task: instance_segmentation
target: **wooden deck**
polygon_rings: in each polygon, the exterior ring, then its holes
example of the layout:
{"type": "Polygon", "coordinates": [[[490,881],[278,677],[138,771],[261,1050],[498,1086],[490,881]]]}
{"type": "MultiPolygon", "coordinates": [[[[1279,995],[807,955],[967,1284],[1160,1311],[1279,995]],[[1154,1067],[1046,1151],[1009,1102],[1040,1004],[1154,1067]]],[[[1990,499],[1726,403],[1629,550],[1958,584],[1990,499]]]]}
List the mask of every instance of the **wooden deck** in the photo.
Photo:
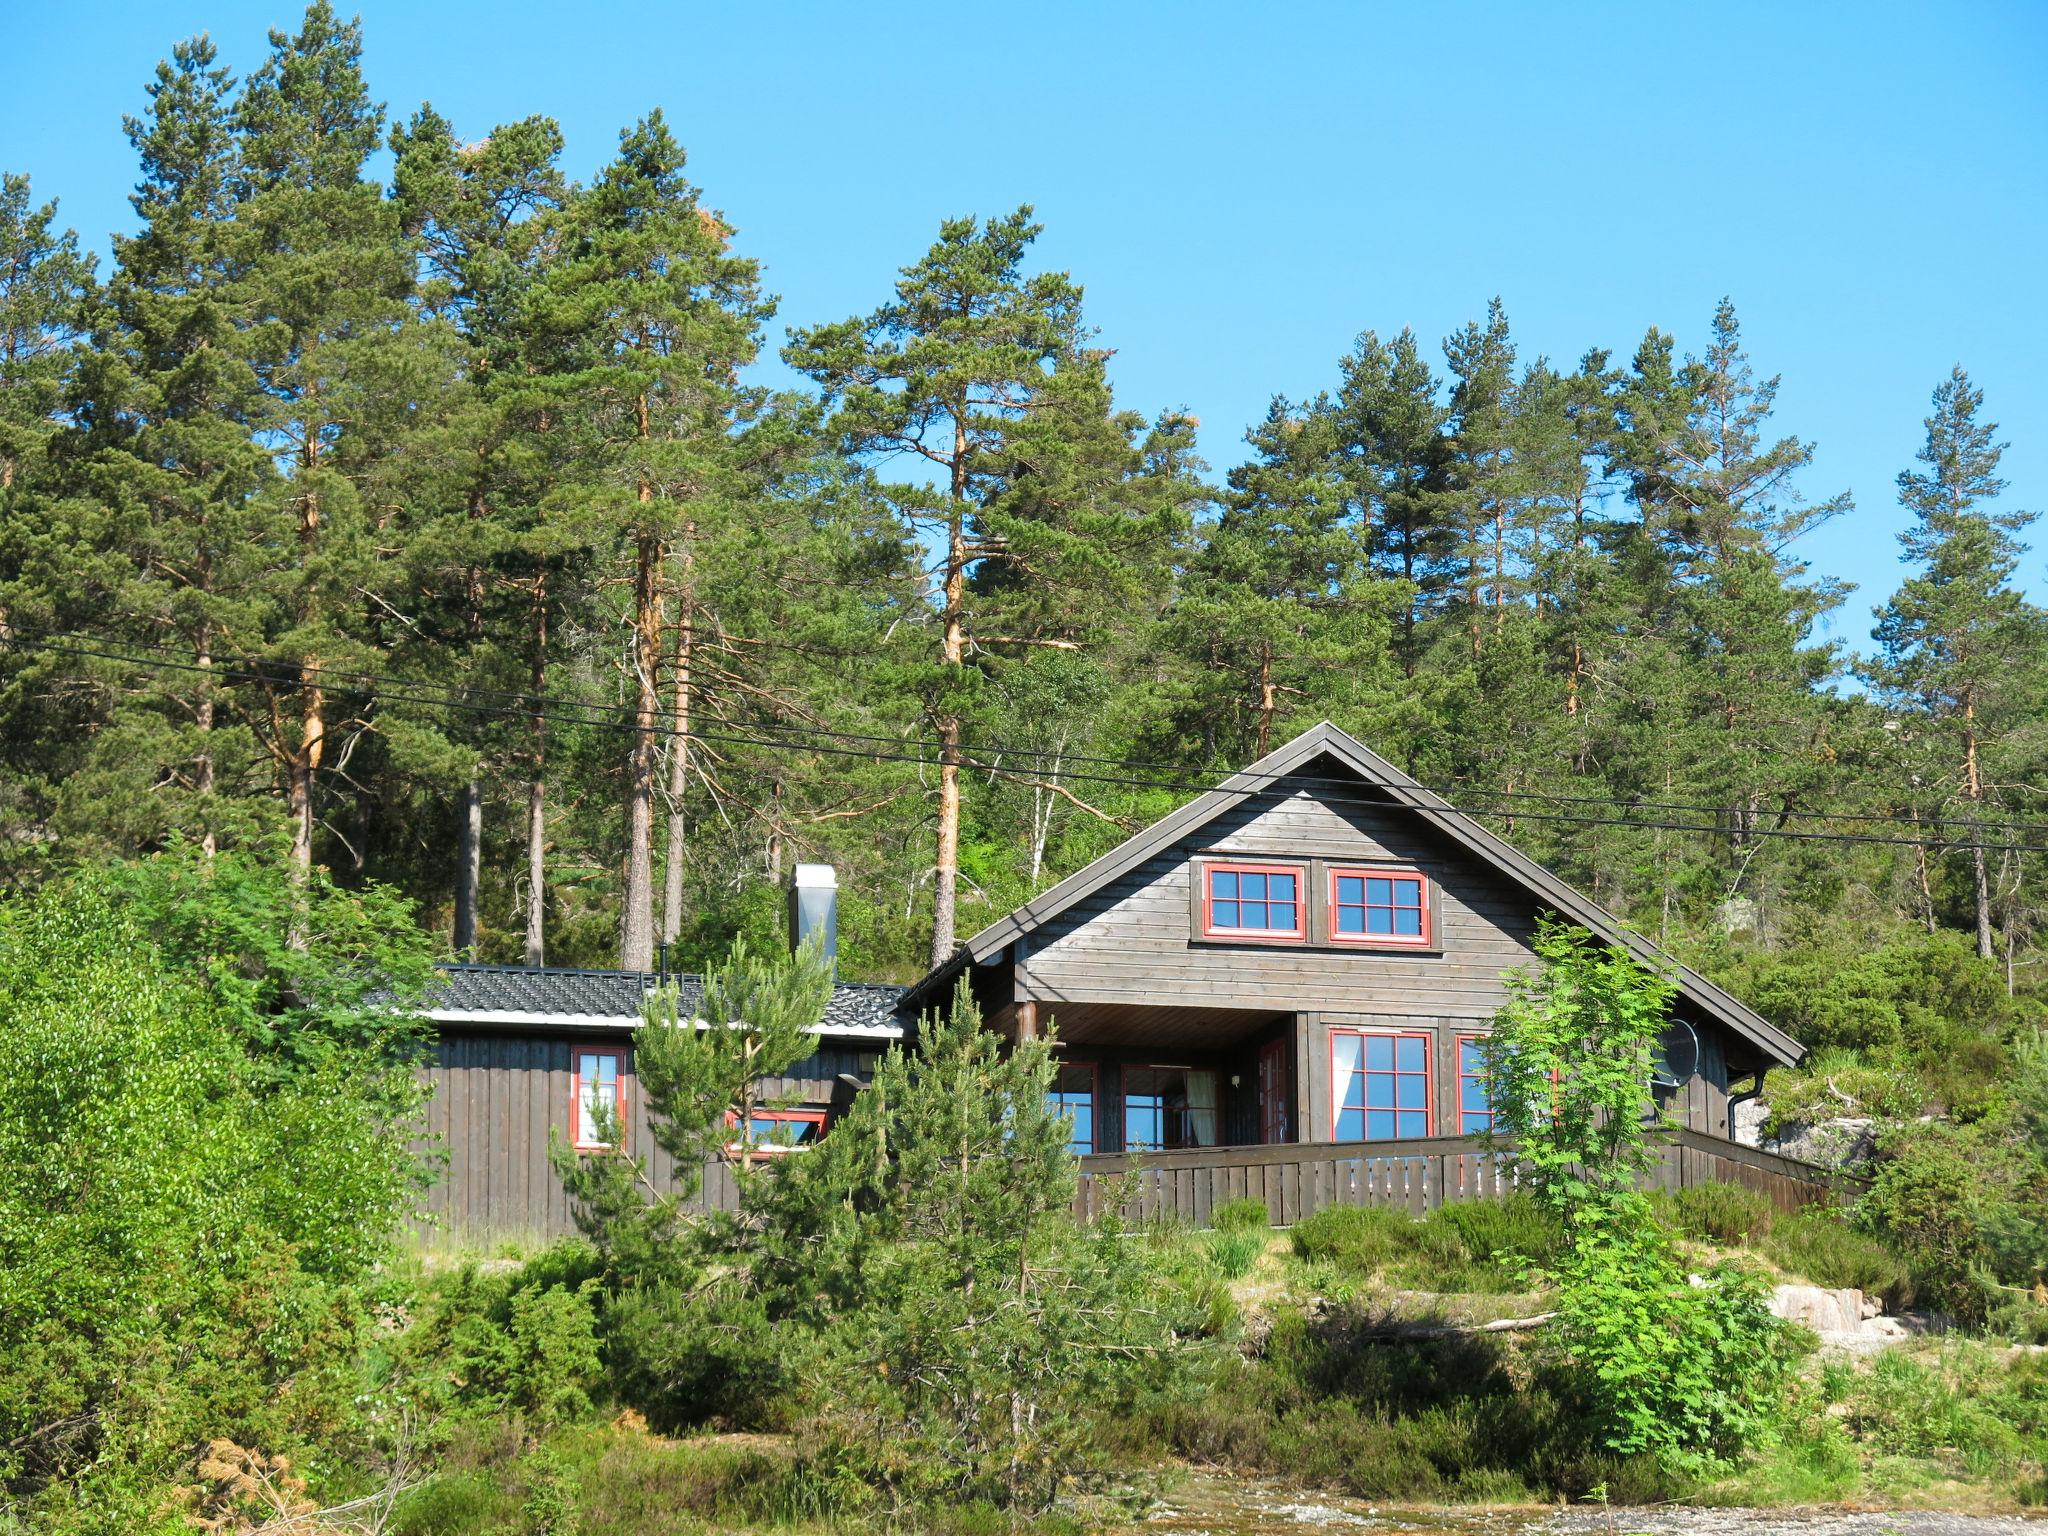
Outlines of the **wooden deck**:
{"type": "MultiPolygon", "coordinates": [[[[1130,1175],[1135,1181],[1124,1214],[1131,1221],[1171,1217],[1206,1225],[1215,1206],[1246,1197],[1264,1201],[1271,1224],[1284,1227],[1333,1204],[1400,1208],[1419,1216],[1447,1201],[1498,1196],[1513,1187],[1502,1142],[1476,1136],[1330,1144],[1261,1145],[1082,1156],[1076,1215],[1092,1221],[1117,1183],[1130,1175]]],[[[1651,1133],[1660,1156],[1647,1187],[1672,1191],[1711,1182],[1735,1183],[1762,1192],[1781,1210],[1790,1211],[1860,1193],[1860,1182],[1823,1168],[1682,1128],[1651,1133]]]]}

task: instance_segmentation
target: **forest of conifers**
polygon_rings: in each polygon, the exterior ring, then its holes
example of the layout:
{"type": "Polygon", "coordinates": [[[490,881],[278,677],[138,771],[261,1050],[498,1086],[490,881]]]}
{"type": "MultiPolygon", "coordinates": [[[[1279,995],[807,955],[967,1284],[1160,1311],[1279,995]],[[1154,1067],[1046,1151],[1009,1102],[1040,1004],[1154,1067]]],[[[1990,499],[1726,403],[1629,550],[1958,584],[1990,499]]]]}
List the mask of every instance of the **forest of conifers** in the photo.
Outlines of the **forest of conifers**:
{"type": "MultiPolygon", "coordinates": [[[[565,177],[557,125],[388,118],[359,71],[360,33],[319,4],[247,79],[231,79],[204,38],[179,45],[137,99],[135,225],[96,263],[23,174],[6,177],[0,224],[0,881],[187,839],[396,886],[454,949],[484,959],[646,967],[663,941],[686,966],[775,925],[777,882],[797,859],[839,866],[847,974],[904,979],[979,926],[1304,726],[1329,718],[1656,937],[1778,953],[1948,930],[2028,991],[2044,897],[2044,615],[2015,588],[2029,516],[2003,501],[1995,413],[1962,371],[1934,380],[1925,441],[1896,444],[1907,530],[1898,590],[1854,595],[1801,562],[1799,536],[1849,505],[1810,483],[1814,447],[1775,415],[1767,338],[1745,338],[1731,303],[1568,362],[1526,355],[1498,304],[1442,342],[1366,331],[1334,301],[1326,386],[1251,423],[1243,466],[1214,478],[1186,413],[1147,419],[1116,404],[1081,279],[1037,264],[1031,210],[946,219],[859,316],[780,316],[746,238],[686,176],[684,150],[658,112],[625,127],[614,158],[585,184],[565,177]],[[754,383],[776,350],[801,389],[754,383]]],[[[1204,422],[1201,439],[1233,445],[1241,423],[1204,422]]]]}

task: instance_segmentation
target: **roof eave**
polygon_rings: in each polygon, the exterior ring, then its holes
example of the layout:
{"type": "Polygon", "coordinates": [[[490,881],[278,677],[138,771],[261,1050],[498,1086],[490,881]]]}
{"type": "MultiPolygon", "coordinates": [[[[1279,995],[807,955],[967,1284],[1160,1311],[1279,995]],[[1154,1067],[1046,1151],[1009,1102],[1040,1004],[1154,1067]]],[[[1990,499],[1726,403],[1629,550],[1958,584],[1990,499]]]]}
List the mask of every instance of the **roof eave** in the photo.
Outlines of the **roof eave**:
{"type": "Polygon", "coordinates": [[[1667,955],[1608,912],[1326,720],[1190,802],[975,934],[954,955],[904,992],[898,1010],[921,1009],[941,983],[970,963],[985,963],[1014,941],[1062,913],[1072,904],[1239,803],[1273,779],[1327,753],[1447,837],[1505,873],[1561,914],[1673,978],[1685,998],[1715,1021],[1785,1065],[1798,1065],[1806,1048],[1702,976],[1667,955]]]}

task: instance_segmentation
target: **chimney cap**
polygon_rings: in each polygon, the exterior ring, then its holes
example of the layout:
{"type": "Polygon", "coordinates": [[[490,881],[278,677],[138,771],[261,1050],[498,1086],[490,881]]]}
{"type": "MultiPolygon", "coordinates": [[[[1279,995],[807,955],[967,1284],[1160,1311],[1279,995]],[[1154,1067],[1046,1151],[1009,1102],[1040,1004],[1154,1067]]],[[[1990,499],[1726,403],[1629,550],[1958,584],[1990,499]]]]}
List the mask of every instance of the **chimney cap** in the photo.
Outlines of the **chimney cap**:
{"type": "Polygon", "coordinates": [[[799,888],[823,888],[836,889],[836,868],[830,864],[799,863],[794,866],[792,883],[799,888]]]}

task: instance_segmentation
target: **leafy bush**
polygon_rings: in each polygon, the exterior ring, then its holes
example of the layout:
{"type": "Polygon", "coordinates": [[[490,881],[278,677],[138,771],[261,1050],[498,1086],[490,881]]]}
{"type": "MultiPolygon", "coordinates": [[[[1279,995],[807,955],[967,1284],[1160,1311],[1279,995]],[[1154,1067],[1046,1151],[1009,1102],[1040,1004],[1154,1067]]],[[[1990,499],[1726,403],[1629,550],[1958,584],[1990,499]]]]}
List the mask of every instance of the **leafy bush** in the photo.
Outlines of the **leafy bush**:
{"type": "Polygon", "coordinates": [[[1980,1226],[1980,1208],[1988,1183],[1982,1145],[1969,1129],[1936,1122],[1892,1128],[1880,1141],[1881,1157],[1870,1189],[1859,1204],[1858,1216],[1866,1225],[1889,1236],[1897,1244],[1921,1300],[1966,1324],[1982,1323],[1990,1308],[1991,1296],[1984,1282],[1991,1256],[1980,1226]]]}
{"type": "Polygon", "coordinates": [[[223,1438],[270,1455],[295,1448],[304,1435],[359,1426],[365,1413],[353,1369],[371,1329],[372,1294],[419,1181],[391,1058],[318,1019],[304,1020],[298,1048],[285,1058],[251,1056],[247,995],[214,985],[162,954],[136,917],[147,871],[82,876],[0,905],[0,1482],[33,1504],[44,1493],[111,1526],[143,1523],[197,1445],[223,1438]]]}
{"type": "Polygon", "coordinates": [[[1710,1182],[1680,1189],[1671,1195],[1665,1205],[1670,1220],[1681,1235],[1726,1246],[1753,1246],[1770,1233],[1777,1211],[1765,1195],[1740,1185],[1726,1182],[1710,1182]]]}
{"type": "Polygon", "coordinates": [[[1210,1220],[1212,1227],[1218,1231],[1241,1229],[1268,1229],[1270,1222],[1267,1204],[1261,1199],[1246,1197],[1227,1201],[1212,1209],[1210,1220]]]}
{"type": "Polygon", "coordinates": [[[1554,1213],[1567,1238],[1543,1277],[1557,1290],[1554,1315],[1540,1342],[1547,1368],[1603,1446],[1620,1455],[1649,1454],[1678,1469],[1732,1456],[1770,1436],[1793,1348],[1790,1334],[1768,1309],[1766,1283],[1754,1272],[1723,1264],[1691,1277],[1636,1182],[1651,1163],[1641,1112],[1653,1041],[1663,1028],[1675,988],[1619,947],[1596,944],[1584,931],[1540,923],[1535,946],[1542,965],[1508,979],[1509,997],[1485,1046],[1502,1128],[1514,1136],[1516,1174],[1536,1199],[1554,1213]]]}

